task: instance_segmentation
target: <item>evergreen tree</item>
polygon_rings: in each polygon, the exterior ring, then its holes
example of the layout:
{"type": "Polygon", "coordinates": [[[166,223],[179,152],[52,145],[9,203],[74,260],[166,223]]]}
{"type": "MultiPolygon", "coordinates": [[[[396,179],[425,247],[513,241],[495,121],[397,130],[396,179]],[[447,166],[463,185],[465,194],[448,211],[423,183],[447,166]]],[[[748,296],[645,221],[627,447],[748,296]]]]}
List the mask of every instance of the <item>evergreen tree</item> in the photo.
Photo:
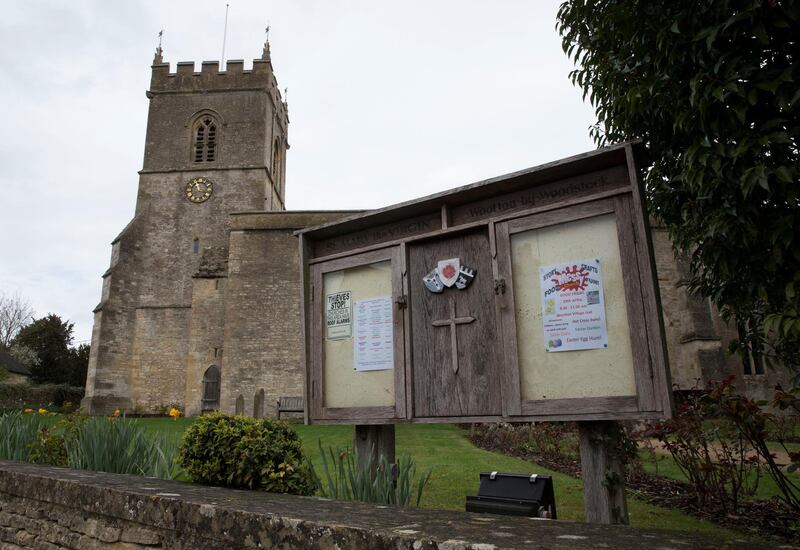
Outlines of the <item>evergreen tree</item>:
{"type": "Polygon", "coordinates": [[[50,314],[48,316],[35,320],[21,329],[14,340],[14,344],[28,348],[34,352],[38,361],[30,366],[32,377],[35,382],[67,383],[71,381],[71,371],[75,361],[70,349],[73,339],[73,324],[62,320],[58,315],[50,314]]]}
{"type": "Polygon", "coordinates": [[[726,318],[739,323],[742,342],[790,366],[800,366],[800,80],[800,0],[676,0],[662,3],[645,0],[572,0],[562,4],[557,18],[564,50],[577,63],[571,77],[593,104],[599,121],[590,132],[598,145],[641,138],[654,162],[644,176],[651,213],[666,225],[677,248],[690,256],[693,275],[690,288],[712,299],[726,318]]]}

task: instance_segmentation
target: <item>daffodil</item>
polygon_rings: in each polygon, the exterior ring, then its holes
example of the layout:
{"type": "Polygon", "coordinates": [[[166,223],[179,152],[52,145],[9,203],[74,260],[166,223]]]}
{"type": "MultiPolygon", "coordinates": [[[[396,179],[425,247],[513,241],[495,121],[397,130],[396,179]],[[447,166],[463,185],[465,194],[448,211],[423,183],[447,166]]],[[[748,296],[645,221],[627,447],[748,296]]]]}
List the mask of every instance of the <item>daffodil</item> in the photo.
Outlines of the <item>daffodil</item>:
{"type": "Polygon", "coordinates": [[[35,412],[34,409],[30,408],[26,408],[22,411],[26,414],[30,414],[35,412]]]}
{"type": "Polygon", "coordinates": [[[174,419],[176,419],[181,416],[181,412],[178,408],[174,407],[173,407],[169,409],[168,414],[168,415],[174,419]]]}
{"type": "Polygon", "coordinates": [[[47,413],[47,410],[43,408],[39,408],[38,410],[38,414],[43,415],[47,413]]]}
{"type": "Polygon", "coordinates": [[[120,416],[121,414],[121,413],[120,409],[116,409],[113,414],[112,416],[115,417],[115,418],[120,416]]]}

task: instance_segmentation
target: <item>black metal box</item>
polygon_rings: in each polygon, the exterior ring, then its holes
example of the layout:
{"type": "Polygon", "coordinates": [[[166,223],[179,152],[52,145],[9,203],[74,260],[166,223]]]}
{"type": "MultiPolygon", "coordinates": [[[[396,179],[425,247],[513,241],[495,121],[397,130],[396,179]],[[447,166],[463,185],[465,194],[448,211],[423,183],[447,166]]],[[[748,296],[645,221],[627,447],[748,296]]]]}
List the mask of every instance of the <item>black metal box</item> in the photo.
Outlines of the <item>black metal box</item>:
{"type": "Polygon", "coordinates": [[[557,519],[552,478],[548,476],[519,474],[512,474],[493,472],[482,472],[480,476],[479,496],[467,496],[466,505],[466,511],[473,512],[557,519]]]}

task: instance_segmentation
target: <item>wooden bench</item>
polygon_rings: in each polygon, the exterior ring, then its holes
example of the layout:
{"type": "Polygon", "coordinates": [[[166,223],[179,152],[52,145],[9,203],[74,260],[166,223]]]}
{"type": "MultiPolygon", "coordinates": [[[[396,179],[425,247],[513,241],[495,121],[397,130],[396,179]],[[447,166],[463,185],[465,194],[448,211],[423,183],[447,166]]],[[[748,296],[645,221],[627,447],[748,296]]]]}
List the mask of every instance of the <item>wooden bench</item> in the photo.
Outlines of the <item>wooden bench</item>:
{"type": "Polygon", "coordinates": [[[277,403],[277,418],[280,419],[281,413],[283,412],[304,413],[304,398],[299,396],[281,396],[277,403]]]}

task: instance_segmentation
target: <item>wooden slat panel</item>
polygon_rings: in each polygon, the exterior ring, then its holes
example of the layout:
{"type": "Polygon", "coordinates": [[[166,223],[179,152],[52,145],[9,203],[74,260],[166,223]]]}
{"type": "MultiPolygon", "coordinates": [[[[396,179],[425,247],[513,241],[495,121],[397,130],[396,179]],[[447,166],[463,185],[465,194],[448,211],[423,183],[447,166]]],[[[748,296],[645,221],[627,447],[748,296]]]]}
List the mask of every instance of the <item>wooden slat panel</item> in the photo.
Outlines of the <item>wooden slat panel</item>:
{"type": "Polygon", "coordinates": [[[392,406],[386,406],[384,407],[326,407],[322,409],[321,419],[330,420],[338,420],[342,423],[352,423],[355,421],[360,424],[364,424],[363,419],[384,419],[393,421],[396,420],[396,407],[392,406]]]}
{"type": "Polygon", "coordinates": [[[403,252],[399,246],[392,250],[392,273],[393,317],[393,347],[394,379],[395,409],[394,418],[406,418],[406,395],[405,344],[404,335],[406,310],[405,305],[403,277],[404,267],[403,252]]]}
{"type": "Polygon", "coordinates": [[[311,312],[310,316],[311,324],[309,328],[310,334],[310,374],[311,386],[307,389],[308,399],[309,420],[322,418],[322,405],[325,401],[322,367],[324,361],[323,350],[323,337],[324,331],[322,315],[322,300],[320,295],[322,291],[322,274],[319,266],[311,266],[310,308],[311,312]]]}
{"type": "Polygon", "coordinates": [[[497,279],[505,290],[496,295],[497,312],[502,349],[502,382],[503,412],[505,416],[513,416],[521,414],[521,400],[520,377],[517,342],[517,332],[514,301],[513,282],[511,264],[510,238],[507,223],[502,223],[495,226],[497,279]]]}
{"type": "Polygon", "coordinates": [[[570,415],[602,413],[608,413],[612,415],[626,413],[637,413],[639,410],[637,396],[616,396],[614,397],[598,397],[543,400],[528,400],[522,401],[521,408],[522,415],[538,416],[542,415],[570,415]]]}
{"type": "MultiPolygon", "coordinates": [[[[564,413],[558,414],[529,415],[510,417],[503,417],[498,415],[490,416],[425,417],[413,418],[409,420],[392,418],[388,416],[371,418],[359,418],[354,421],[340,418],[322,419],[315,420],[314,424],[351,424],[355,423],[362,424],[422,424],[445,423],[471,423],[514,422],[562,421],[566,422],[590,420],[631,420],[658,419],[663,417],[662,412],[650,411],[636,411],[630,412],[608,411],[571,414],[564,413]]],[[[334,411],[333,415],[337,416],[341,413],[334,411]]]]}
{"type": "Polygon", "coordinates": [[[452,208],[452,226],[490,218],[554,204],[573,204],[577,199],[616,190],[629,188],[630,183],[624,166],[620,165],[531,187],[526,189],[504,194],[497,194],[491,197],[452,208]]]}
{"type": "Polygon", "coordinates": [[[625,144],[626,160],[629,178],[633,183],[632,197],[634,226],[636,238],[636,248],[639,260],[641,284],[646,326],[648,331],[648,341],[654,378],[654,399],[662,406],[654,408],[661,409],[666,417],[671,416],[673,407],[670,375],[660,297],[657,280],[651,233],[646,212],[643,203],[643,188],[634,158],[634,152],[631,144],[625,144]]]}
{"type": "Polygon", "coordinates": [[[408,275],[408,253],[406,245],[404,243],[400,245],[400,257],[403,289],[402,292],[406,300],[406,307],[403,320],[404,364],[403,368],[404,372],[405,402],[405,417],[410,419],[413,415],[413,377],[411,372],[413,340],[412,337],[412,327],[411,320],[413,315],[413,311],[409,294],[409,289],[410,283],[408,275]]]}
{"type": "MultiPolygon", "coordinates": [[[[311,369],[311,353],[309,348],[311,341],[310,325],[311,321],[310,313],[310,271],[307,262],[310,252],[310,246],[306,238],[300,234],[299,239],[300,271],[300,287],[302,308],[301,313],[301,333],[303,340],[303,344],[301,347],[301,363],[303,367],[304,375],[304,391],[306,403],[312,403],[310,391],[312,378],[311,369]]],[[[305,407],[304,412],[304,420],[307,425],[310,419],[309,407],[305,407]]]]}
{"type": "Polygon", "coordinates": [[[309,263],[314,264],[375,250],[384,249],[404,243],[410,243],[439,238],[443,236],[466,232],[479,227],[484,227],[491,223],[497,223],[557,210],[575,205],[591,203],[630,193],[631,188],[627,186],[589,196],[568,200],[533,208],[503,214],[483,220],[461,224],[438,230],[363,246],[342,252],[320,255],[310,259],[309,263]]]}
{"type": "Polygon", "coordinates": [[[446,416],[488,414],[501,415],[499,370],[497,349],[499,345],[496,325],[492,271],[488,235],[485,231],[463,235],[409,246],[409,260],[410,300],[413,308],[412,325],[413,340],[412,365],[415,416],[446,416]],[[459,256],[463,263],[478,270],[471,285],[463,290],[448,287],[442,294],[434,294],[425,289],[422,279],[441,260],[459,256]],[[435,321],[450,319],[455,311],[455,317],[473,317],[475,321],[455,327],[457,346],[456,352],[458,371],[453,373],[453,327],[433,325],[435,321]]]}
{"type": "Polygon", "coordinates": [[[536,229],[588,218],[610,213],[614,211],[614,198],[608,198],[602,200],[570,206],[559,210],[550,211],[524,218],[516,219],[508,222],[509,230],[509,234],[536,229]]]}
{"type": "Polygon", "coordinates": [[[438,209],[436,212],[428,213],[397,222],[387,224],[369,228],[344,235],[320,240],[314,243],[314,256],[322,256],[354,250],[370,245],[392,241],[441,229],[441,213],[438,209]]]}
{"type": "Polygon", "coordinates": [[[317,225],[297,232],[319,240],[336,235],[351,234],[366,228],[408,219],[422,212],[439,212],[442,203],[473,203],[488,198],[528,188],[541,186],[558,181],[567,181],[571,178],[583,174],[589,174],[625,164],[625,144],[617,144],[512,173],[387,207],[353,215],[343,219],[317,225]]]}
{"type": "Polygon", "coordinates": [[[630,197],[618,197],[614,199],[620,252],[623,269],[623,280],[628,318],[631,322],[629,331],[632,350],[634,371],[640,410],[653,410],[659,408],[654,398],[653,373],[648,340],[649,336],[646,324],[634,322],[638,319],[644,319],[644,313],[639,265],[633,223],[630,212],[631,206],[630,197]]]}
{"type": "Polygon", "coordinates": [[[312,264],[319,267],[320,273],[327,273],[377,262],[391,260],[394,252],[394,248],[384,248],[355,255],[351,255],[325,262],[321,264],[312,264]]]}

